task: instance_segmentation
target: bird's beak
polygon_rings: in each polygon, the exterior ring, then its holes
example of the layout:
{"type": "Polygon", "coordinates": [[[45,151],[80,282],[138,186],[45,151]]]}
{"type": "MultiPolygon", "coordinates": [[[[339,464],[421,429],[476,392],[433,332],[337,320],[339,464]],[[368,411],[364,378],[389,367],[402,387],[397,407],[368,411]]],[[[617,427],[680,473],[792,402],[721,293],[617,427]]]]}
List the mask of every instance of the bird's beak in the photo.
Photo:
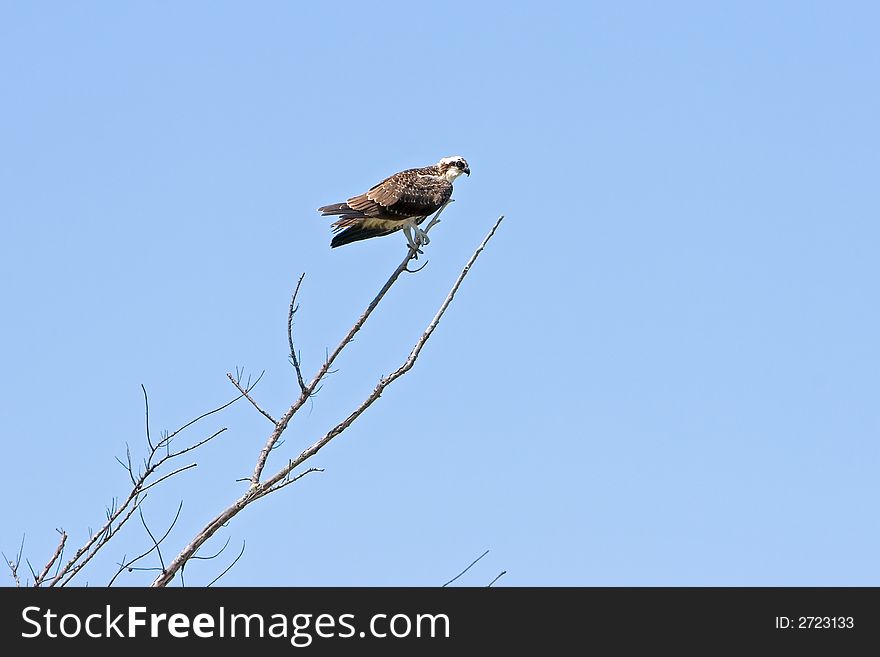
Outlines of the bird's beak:
{"type": "Polygon", "coordinates": [[[469,178],[470,172],[470,171],[469,167],[466,167],[463,171],[469,178]]]}

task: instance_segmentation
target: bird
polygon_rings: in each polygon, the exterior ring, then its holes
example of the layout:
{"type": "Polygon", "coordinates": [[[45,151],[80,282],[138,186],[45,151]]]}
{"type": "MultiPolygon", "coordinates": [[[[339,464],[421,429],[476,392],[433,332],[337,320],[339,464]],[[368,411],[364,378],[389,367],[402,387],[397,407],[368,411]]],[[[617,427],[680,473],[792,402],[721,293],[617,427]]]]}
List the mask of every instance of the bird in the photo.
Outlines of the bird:
{"type": "Polygon", "coordinates": [[[435,165],[404,170],[387,177],[364,193],[350,198],[346,202],[330,204],[317,209],[324,216],[340,216],[332,225],[335,235],[331,241],[331,249],[357,241],[390,234],[402,229],[406,237],[408,246],[418,253],[420,246],[428,243],[427,233],[418,227],[427,217],[441,209],[451,198],[454,180],[462,174],[471,175],[467,161],[461,156],[442,157],[435,165]]]}

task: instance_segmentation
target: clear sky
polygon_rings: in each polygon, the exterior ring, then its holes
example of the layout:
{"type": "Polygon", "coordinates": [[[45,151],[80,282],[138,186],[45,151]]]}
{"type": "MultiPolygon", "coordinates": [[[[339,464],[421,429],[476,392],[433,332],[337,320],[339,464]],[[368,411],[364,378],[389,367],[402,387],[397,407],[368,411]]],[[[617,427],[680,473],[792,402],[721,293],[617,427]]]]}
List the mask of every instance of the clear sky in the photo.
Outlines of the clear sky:
{"type": "MultiPolygon", "coordinates": [[[[455,584],[484,585],[506,569],[498,585],[879,585],[880,285],[878,186],[880,179],[880,9],[872,2],[578,2],[562,3],[22,2],[0,4],[0,322],[1,549],[13,556],[25,534],[25,554],[37,568],[51,555],[59,526],[79,546],[129,480],[114,458],[144,454],[142,384],[149,390],[154,435],[235,396],[225,374],[239,366],[264,378],[253,394],[278,415],[296,393],[286,345],[287,303],[298,276],[306,271],[296,329],[306,374],[314,371],[405,254],[401,234],[329,250],[330,225],[314,208],[362,192],[388,174],[457,153],[467,158],[473,174],[456,182],[455,201],[433,232],[425,271],[399,281],[312,403],[293,423],[272,464],[278,467],[346,415],[409,352],[462,266],[499,214],[507,217],[412,371],[311,462],[326,469],[245,510],[205,547],[205,555],[231,541],[221,558],[188,566],[187,585],[209,583],[247,541],[243,558],[221,582],[230,585],[437,585],[488,549],[490,553],[455,584]]],[[[185,435],[194,440],[226,426],[230,430],[193,459],[200,465],[153,491],[143,508],[152,530],[162,533],[182,499],[184,509],[162,552],[169,559],[205,522],[239,495],[271,425],[243,401],[185,435]]],[[[150,544],[144,529],[134,522],[78,582],[105,585],[117,562],[150,544]]],[[[147,584],[156,573],[135,571],[118,582],[147,584]]]]}

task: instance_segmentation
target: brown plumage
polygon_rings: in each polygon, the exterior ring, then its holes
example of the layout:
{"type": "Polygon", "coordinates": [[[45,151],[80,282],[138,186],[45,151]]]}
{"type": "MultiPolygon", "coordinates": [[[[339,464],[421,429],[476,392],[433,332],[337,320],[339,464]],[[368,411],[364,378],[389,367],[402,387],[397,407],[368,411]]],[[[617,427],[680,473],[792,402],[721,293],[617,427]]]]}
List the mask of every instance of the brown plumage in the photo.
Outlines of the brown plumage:
{"type": "MultiPolygon", "coordinates": [[[[408,229],[421,223],[450,199],[453,189],[452,183],[461,173],[471,174],[465,158],[455,156],[441,159],[436,165],[405,170],[388,177],[365,193],[350,198],[345,202],[328,205],[317,209],[324,216],[336,215],[340,217],[331,225],[336,233],[331,242],[331,247],[336,247],[356,241],[386,235],[406,228],[408,242],[412,243],[408,229]]],[[[417,235],[421,232],[416,228],[417,235]]]]}

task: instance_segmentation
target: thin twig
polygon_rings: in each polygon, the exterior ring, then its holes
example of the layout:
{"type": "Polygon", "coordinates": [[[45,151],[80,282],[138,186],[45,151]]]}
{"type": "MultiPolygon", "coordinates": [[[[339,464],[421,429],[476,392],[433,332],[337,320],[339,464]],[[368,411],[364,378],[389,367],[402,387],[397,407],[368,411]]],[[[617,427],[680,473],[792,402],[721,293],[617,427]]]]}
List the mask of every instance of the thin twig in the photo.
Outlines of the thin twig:
{"type": "Polygon", "coordinates": [[[445,587],[457,580],[479,561],[488,554],[490,550],[487,549],[485,552],[478,557],[469,565],[462,571],[457,575],[450,580],[441,586],[445,587]]]}
{"type": "Polygon", "coordinates": [[[255,498],[263,497],[297,481],[309,474],[315,472],[324,472],[324,468],[312,467],[292,478],[287,478],[283,481],[269,488],[263,489],[255,498]]]}
{"type": "MultiPolygon", "coordinates": [[[[168,444],[175,437],[184,430],[203,419],[219,412],[230,406],[245,396],[240,394],[239,396],[220,406],[208,411],[188,422],[163,438],[162,444],[168,444]]],[[[246,388],[247,392],[249,392],[253,390],[259,382],[262,377],[262,373],[254,383],[246,388]]]]}
{"type": "Polygon", "coordinates": [[[232,538],[228,538],[224,544],[215,554],[208,556],[201,556],[196,553],[190,559],[197,560],[211,560],[216,558],[220,556],[224,552],[232,538]]]}
{"type": "Polygon", "coordinates": [[[81,548],[75,556],[55,576],[49,584],[50,588],[58,585],[65,586],[79,572],[85,567],[103,546],[112,539],[140,506],[146,496],[141,497],[139,493],[134,497],[134,501],[127,513],[121,518],[114,528],[112,523],[126,507],[121,507],[109,515],[107,522],[101,532],[95,533],[86,544],[87,549],[81,548]],[[82,561],[77,562],[82,557],[82,561]]]}
{"type": "Polygon", "coordinates": [[[126,571],[130,572],[139,571],[161,571],[160,566],[142,567],[134,567],[132,564],[150,554],[154,549],[154,547],[150,547],[148,551],[125,563],[125,556],[123,556],[123,563],[120,563],[117,571],[108,583],[108,588],[111,587],[119,575],[126,571]]]}
{"type": "MultiPolygon", "coordinates": [[[[152,533],[144,517],[142,508],[139,508],[138,512],[143,526],[148,535],[153,543],[153,547],[157,552],[159,559],[161,568],[164,570],[164,561],[162,557],[161,552],[159,545],[152,533]]],[[[179,514],[180,506],[178,512],[179,514]]]]}
{"type": "Polygon", "coordinates": [[[31,574],[31,575],[35,582],[37,578],[37,574],[29,560],[26,557],[25,561],[31,574]]]}
{"type": "Polygon", "coordinates": [[[270,414],[260,407],[258,403],[252,398],[246,388],[241,386],[239,381],[231,373],[227,373],[227,377],[231,382],[239,391],[252,405],[259,412],[273,424],[277,424],[277,422],[270,414]]]}
{"type": "Polygon", "coordinates": [[[131,572],[135,570],[141,571],[156,570],[160,570],[164,569],[164,565],[160,548],[161,543],[166,539],[179,519],[183,504],[181,500],[174,518],[165,533],[157,540],[153,535],[146,522],[139,504],[138,508],[139,514],[143,525],[153,544],[147,551],[126,562],[123,555],[123,563],[119,563],[119,568],[109,582],[108,587],[112,586],[116,579],[123,571],[127,570],[131,572]],[[133,564],[152,553],[155,550],[159,557],[161,567],[132,568],[133,564]]]}
{"type": "Polygon", "coordinates": [[[147,392],[145,387],[142,383],[141,386],[143,392],[145,407],[145,413],[146,435],[147,442],[152,452],[153,449],[153,445],[151,441],[150,430],[149,409],[149,405],[147,392]]]}
{"type": "Polygon", "coordinates": [[[132,485],[136,485],[136,479],[134,473],[134,468],[131,459],[130,445],[126,442],[126,457],[127,463],[123,463],[117,456],[116,459],[127,471],[129,475],[132,485]]]}
{"type": "Polygon", "coordinates": [[[229,566],[216,577],[209,583],[208,582],[207,587],[211,587],[215,583],[233,568],[234,566],[240,559],[244,553],[246,547],[246,543],[244,540],[242,547],[239,553],[229,566]]]}
{"type": "Polygon", "coordinates": [[[223,427],[207,437],[183,449],[169,453],[164,456],[152,466],[153,471],[165,462],[172,459],[192,451],[211,441],[228,430],[228,427],[223,427]]]}
{"type": "Polygon", "coordinates": [[[290,357],[295,370],[301,393],[305,394],[307,389],[302,374],[300,361],[297,355],[292,335],[293,322],[294,316],[299,307],[296,301],[299,290],[305,275],[304,272],[298,280],[294,291],[292,297],[289,309],[287,329],[289,347],[290,349],[290,357]]]}
{"type": "Polygon", "coordinates": [[[507,573],[506,569],[500,573],[488,584],[487,588],[493,586],[501,577],[507,573]]]}
{"type": "Polygon", "coordinates": [[[119,575],[126,570],[130,572],[137,569],[130,567],[135,563],[148,555],[153,551],[154,547],[150,547],[147,551],[141,554],[129,561],[125,562],[125,555],[124,555],[117,571],[108,583],[107,587],[111,587],[119,575]]]}
{"type": "Polygon", "coordinates": [[[144,492],[157,485],[163,481],[180,473],[193,468],[197,467],[197,463],[191,463],[191,464],[184,466],[173,471],[165,475],[154,482],[140,489],[144,492]]]}
{"type": "Polygon", "coordinates": [[[419,272],[423,270],[429,263],[431,261],[427,260],[423,263],[423,264],[415,269],[409,269],[408,267],[405,269],[406,273],[414,274],[419,272]]]}

